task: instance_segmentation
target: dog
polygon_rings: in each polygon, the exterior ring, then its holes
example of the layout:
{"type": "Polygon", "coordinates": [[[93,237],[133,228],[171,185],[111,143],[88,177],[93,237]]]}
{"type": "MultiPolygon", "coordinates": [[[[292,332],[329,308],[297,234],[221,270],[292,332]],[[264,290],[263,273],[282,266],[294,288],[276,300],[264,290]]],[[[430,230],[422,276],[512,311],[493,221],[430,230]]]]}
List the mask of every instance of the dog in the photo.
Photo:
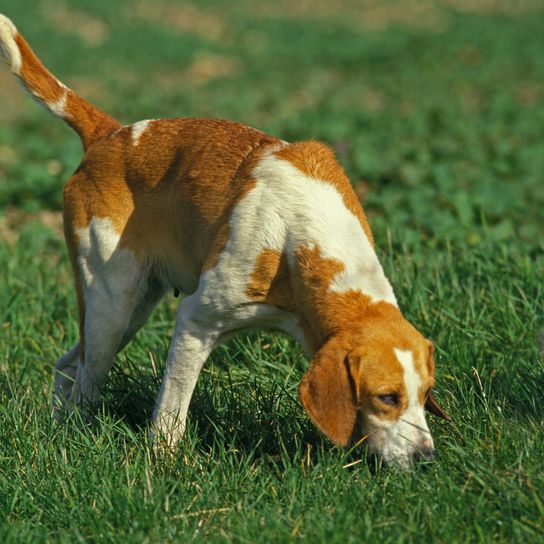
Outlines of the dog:
{"type": "Polygon", "coordinates": [[[445,419],[450,419],[433,398],[434,374],[433,344],[404,318],[375,251],[372,231],[349,181],[330,148],[317,141],[289,143],[237,123],[219,120],[184,118],[141,121],[126,127],[63,85],[42,64],[10,20],[0,17],[0,41],[7,64],[34,98],[78,133],[85,151],[82,161],[63,189],[64,230],[77,293],[80,341],[55,364],[54,404],[57,415],[76,405],[88,407],[96,403],[117,353],[129,343],[166,291],[183,292],[162,382],[153,414],[152,433],[173,447],[183,436],[191,396],[201,369],[214,347],[243,328],[265,328],[283,331],[299,342],[312,362],[299,387],[300,399],[314,425],[337,445],[346,446],[353,440],[366,440],[369,453],[405,468],[433,457],[434,446],[423,408],[445,419]]]}

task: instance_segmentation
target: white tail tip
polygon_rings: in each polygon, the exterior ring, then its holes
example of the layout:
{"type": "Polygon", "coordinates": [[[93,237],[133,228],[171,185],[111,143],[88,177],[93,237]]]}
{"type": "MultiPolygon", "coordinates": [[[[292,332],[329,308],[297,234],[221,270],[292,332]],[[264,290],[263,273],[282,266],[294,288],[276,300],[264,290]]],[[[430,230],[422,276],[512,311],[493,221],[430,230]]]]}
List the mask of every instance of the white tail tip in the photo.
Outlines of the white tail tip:
{"type": "Polygon", "coordinates": [[[20,73],[22,61],[20,51],[15,41],[15,38],[18,33],[16,28],[12,21],[7,17],[1,14],[0,15],[0,45],[4,56],[10,65],[13,72],[17,75],[20,73]]]}

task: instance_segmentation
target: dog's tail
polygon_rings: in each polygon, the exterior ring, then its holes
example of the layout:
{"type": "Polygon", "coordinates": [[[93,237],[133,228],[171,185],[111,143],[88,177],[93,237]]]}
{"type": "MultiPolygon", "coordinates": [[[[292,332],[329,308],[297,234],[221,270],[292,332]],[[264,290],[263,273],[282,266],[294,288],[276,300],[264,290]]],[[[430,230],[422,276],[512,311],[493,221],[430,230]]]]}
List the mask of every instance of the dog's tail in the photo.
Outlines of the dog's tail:
{"type": "Polygon", "coordinates": [[[2,52],[12,71],[21,81],[29,92],[35,97],[37,101],[58,117],[62,118],[65,122],[79,134],[85,149],[98,139],[112,132],[121,126],[119,122],[72,91],[54,77],[44,66],[33,52],[28,44],[18,32],[12,21],[0,13],[0,44],[2,52]]]}

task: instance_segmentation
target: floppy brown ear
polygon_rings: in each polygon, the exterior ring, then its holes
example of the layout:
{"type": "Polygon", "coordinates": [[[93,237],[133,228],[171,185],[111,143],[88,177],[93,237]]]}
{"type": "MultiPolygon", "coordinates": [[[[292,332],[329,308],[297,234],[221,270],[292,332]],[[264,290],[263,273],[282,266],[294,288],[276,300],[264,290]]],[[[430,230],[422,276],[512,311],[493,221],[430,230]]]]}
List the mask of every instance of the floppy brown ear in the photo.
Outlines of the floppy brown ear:
{"type": "Polygon", "coordinates": [[[426,341],[428,348],[427,365],[429,374],[433,376],[433,379],[435,374],[434,353],[434,345],[430,340],[426,339],[426,341]]]}
{"type": "MultiPolygon", "coordinates": [[[[429,412],[441,418],[446,420],[451,421],[452,419],[439,405],[434,398],[431,392],[428,396],[425,402],[425,409],[429,412]]],[[[435,370],[434,359],[434,346],[431,341],[427,340],[428,348],[429,349],[428,356],[428,361],[427,361],[429,373],[434,377],[435,370]]]]}
{"type": "Polygon", "coordinates": [[[439,417],[448,421],[451,421],[452,419],[439,405],[433,397],[432,393],[430,393],[425,403],[425,409],[429,412],[439,417]]]}
{"type": "Polygon", "coordinates": [[[337,445],[346,446],[349,442],[354,430],[357,414],[356,386],[351,371],[351,367],[346,353],[338,349],[325,346],[314,358],[308,371],[302,379],[299,390],[301,400],[306,411],[315,425],[337,445]]]}

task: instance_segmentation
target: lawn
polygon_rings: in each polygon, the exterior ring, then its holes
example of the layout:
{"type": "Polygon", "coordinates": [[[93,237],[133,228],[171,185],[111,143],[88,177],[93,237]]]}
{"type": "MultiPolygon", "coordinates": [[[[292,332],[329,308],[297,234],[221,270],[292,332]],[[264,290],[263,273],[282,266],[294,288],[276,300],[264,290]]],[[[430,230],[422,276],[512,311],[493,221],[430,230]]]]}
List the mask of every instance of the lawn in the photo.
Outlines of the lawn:
{"type": "Polygon", "coordinates": [[[283,335],[258,331],[244,334],[216,350],[201,375],[192,403],[187,436],[174,456],[155,459],[145,434],[168,348],[178,298],[167,297],[132,344],[119,355],[101,407],[92,423],[84,425],[77,414],[60,426],[49,418],[53,364],[77,339],[77,311],[61,225],[62,186],[82,157],[78,137],[25,96],[5,66],[0,69],[0,542],[182,542],[207,539],[213,542],[542,542],[544,538],[544,50],[544,2],[537,0],[332,0],[202,1],[3,0],[0,10],[11,17],[45,63],[64,82],[126,123],[147,118],[186,116],[227,118],[254,126],[290,141],[318,138],[333,146],[369,216],[382,262],[405,314],[437,347],[437,398],[454,419],[451,423],[428,417],[439,455],[428,470],[371,472],[359,452],[336,449],[312,427],[298,399],[298,381],[308,365],[298,345],[283,335]]]}

